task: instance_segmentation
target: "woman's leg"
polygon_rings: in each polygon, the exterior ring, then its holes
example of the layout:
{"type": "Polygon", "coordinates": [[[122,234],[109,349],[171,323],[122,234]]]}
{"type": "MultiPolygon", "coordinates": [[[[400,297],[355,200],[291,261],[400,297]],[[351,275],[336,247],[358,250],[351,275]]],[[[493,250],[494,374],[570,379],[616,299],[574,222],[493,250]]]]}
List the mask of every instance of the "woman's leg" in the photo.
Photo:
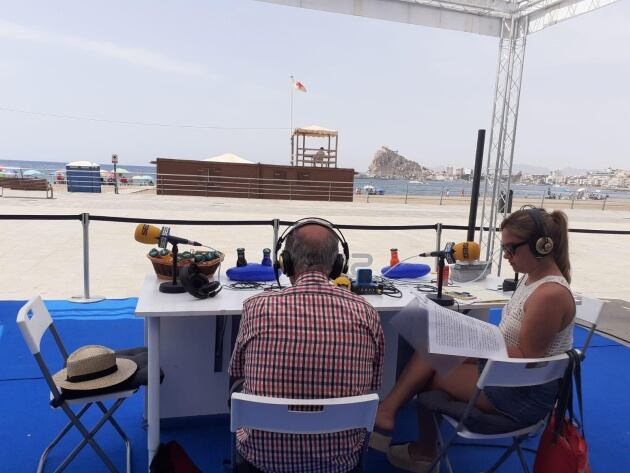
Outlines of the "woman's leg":
{"type": "Polygon", "coordinates": [[[382,429],[391,430],[394,428],[396,413],[401,406],[424,388],[434,375],[434,371],[427,361],[423,360],[415,351],[391,391],[379,405],[376,417],[375,425],[382,429]]]}
{"type": "MultiPolygon", "coordinates": [[[[434,375],[426,390],[440,390],[448,392],[454,399],[467,403],[474,395],[478,378],[478,369],[476,363],[464,363],[453,370],[446,376],[434,375]]],[[[418,419],[420,434],[417,441],[409,445],[409,454],[413,460],[433,459],[437,453],[437,431],[430,412],[419,408],[418,419]]],[[[476,407],[485,412],[491,413],[496,412],[482,391],[476,403],[476,407]]]]}

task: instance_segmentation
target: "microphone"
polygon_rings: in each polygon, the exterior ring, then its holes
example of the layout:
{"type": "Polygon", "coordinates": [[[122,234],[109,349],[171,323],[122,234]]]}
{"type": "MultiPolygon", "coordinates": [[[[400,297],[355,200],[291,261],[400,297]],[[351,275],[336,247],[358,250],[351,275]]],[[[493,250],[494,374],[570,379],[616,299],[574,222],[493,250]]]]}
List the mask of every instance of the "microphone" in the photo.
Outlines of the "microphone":
{"type": "Polygon", "coordinates": [[[457,261],[475,261],[479,259],[480,251],[480,246],[475,242],[469,241],[455,244],[454,242],[450,242],[446,243],[444,250],[422,253],[418,255],[421,257],[444,257],[449,264],[453,264],[457,261]]]}
{"type": "Polygon", "coordinates": [[[170,227],[162,227],[162,229],[148,224],[138,224],[135,230],[134,237],[136,241],[146,244],[154,244],[158,243],[159,248],[166,248],[167,243],[176,244],[185,244],[193,246],[205,246],[198,242],[170,235],[170,227]]]}
{"type": "Polygon", "coordinates": [[[479,244],[475,242],[470,241],[454,244],[453,251],[454,257],[456,261],[475,261],[479,260],[481,250],[479,244]]]}

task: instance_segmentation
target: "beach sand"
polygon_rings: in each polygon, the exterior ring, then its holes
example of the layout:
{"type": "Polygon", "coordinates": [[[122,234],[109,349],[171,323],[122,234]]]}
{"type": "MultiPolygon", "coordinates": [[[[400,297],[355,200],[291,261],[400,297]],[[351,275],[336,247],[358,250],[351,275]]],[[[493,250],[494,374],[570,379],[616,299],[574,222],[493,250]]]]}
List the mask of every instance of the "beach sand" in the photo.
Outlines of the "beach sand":
{"type": "MultiPolygon", "coordinates": [[[[140,218],[201,220],[294,220],[309,216],[323,217],[337,224],[386,225],[432,225],[438,223],[464,226],[468,223],[469,199],[451,196],[439,205],[439,198],[413,198],[404,203],[404,199],[384,196],[358,196],[353,203],[292,201],[173,196],[156,196],[152,189],[122,188],[118,196],[106,187],[102,194],[69,193],[56,188],[54,199],[45,199],[42,192],[8,191],[0,201],[0,215],[76,215],[86,212],[92,215],[140,218]]],[[[62,299],[83,294],[83,265],[82,226],[79,220],[65,221],[3,220],[0,225],[0,237],[3,244],[3,269],[0,273],[0,298],[4,300],[26,299],[37,293],[48,299],[62,299]]],[[[623,269],[630,260],[630,236],[585,234],[572,233],[570,237],[573,285],[575,291],[596,297],[616,300],[614,314],[610,315],[621,332],[630,335],[629,292],[623,269]]],[[[138,297],[144,276],[153,269],[146,255],[152,246],[137,243],[133,236],[136,224],[94,221],[89,227],[90,263],[90,293],[112,298],[138,297]]],[[[259,261],[264,247],[271,247],[273,239],[272,227],[171,225],[171,234],[205,243],[226,253],[223,270],[236,264],[236,247],[245,247],[248,260],[259,261]]],[[[349,243],[351,254],[366,253],[373,257],[372,269],[376,272],[389,263],[389,248],[398,247],[400,259],[437,248],[435,230],[393,231],[369,231],[347,230],[344,234],[349,243]]],[[[570,201],[549,200],[544,202],[547,209],[561,208],[567,212],[570,228],[630,231],[630,211],[608,205],[604,211],[600,201],[595,208],[589,201],[577,202],[572,210],[570,201]]],[[[443,231],[442,245],[447,241],[465,241],[466,231],[443,231]]],[[[504,263],[501,276],[514,277],[510,267],[504,263]]],[[[434,265],[431,258],[415,258],[410,261],[434,265]]],[[[514,203],[516,209],[525,202],[514,203]]]]}

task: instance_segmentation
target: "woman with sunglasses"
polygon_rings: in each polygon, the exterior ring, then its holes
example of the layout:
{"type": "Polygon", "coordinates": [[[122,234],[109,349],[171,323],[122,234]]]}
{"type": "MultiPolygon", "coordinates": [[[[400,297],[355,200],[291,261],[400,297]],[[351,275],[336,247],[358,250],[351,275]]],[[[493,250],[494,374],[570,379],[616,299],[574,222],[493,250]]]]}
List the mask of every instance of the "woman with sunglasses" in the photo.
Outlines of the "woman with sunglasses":
{"type": "MultiPolygon", "coordinates": [[[[504,310],[499,327],[505,339],[509,356],[519,358],[537,358],[561,354],[572,347],[575,304],[570,288],[570,265],[568,247],[568,223],[566,214],[561,211],[548,212],[543,209],[532,208],[515,211],[501,223],[501,232],[503,256],[516,272],[525,274],[504,310]]],[[[438,375],[426,360],[414,353],[391,391],[379,406],[375,428],[370,443],[373,448],[386,452],[389,462],[402,469],[417,472],[425,472],[437,454],[436,442],[437,433],[429,412],[419,411],[420,438],[416,442],[389,447],[397,410],[417,393],[432,390],[446,391],[457,401],[468,402],[474,394],[478,378],[487,360],[469,359],[445,376],[438,375]]],[[[551,410],[557,394],[559,383],[554,381],[545,385],[529,387],[486,387],[475,405],[483,412],[505,415],[523,426],[529,426],[544,418],[551,410]]]]}

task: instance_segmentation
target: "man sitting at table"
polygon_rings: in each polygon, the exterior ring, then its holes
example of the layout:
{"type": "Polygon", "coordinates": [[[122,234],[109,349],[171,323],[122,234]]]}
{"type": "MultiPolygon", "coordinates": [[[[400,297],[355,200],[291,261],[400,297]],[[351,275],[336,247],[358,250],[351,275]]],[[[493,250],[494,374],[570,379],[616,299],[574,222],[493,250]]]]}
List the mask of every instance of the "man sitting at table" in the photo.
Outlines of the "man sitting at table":
{"type": "MultiPolygon", "coordinates": [[[[264,396],[300,399],[334,398],[361,395],[378,390],[381,384],[384,347],[384,338],[377,311],[361,297],[329,283],[329,275],[338,256],[339,238],[333,227],[323,220],[307,221],[293,228],[287,235],[283,255],[290,255],[292,270],[287,271],[293,287],[254,296],[245,301],[239,331],[230,365],[231,377],[243,378],[242,392],[264,396]]],[[[237,450],[244,461],[236,471],[285,473],[289,472],[350,472],[358,469],[365,430],[353,430],[327,434],[295,435],[244,429],[237,431],[237,450]]]]}

